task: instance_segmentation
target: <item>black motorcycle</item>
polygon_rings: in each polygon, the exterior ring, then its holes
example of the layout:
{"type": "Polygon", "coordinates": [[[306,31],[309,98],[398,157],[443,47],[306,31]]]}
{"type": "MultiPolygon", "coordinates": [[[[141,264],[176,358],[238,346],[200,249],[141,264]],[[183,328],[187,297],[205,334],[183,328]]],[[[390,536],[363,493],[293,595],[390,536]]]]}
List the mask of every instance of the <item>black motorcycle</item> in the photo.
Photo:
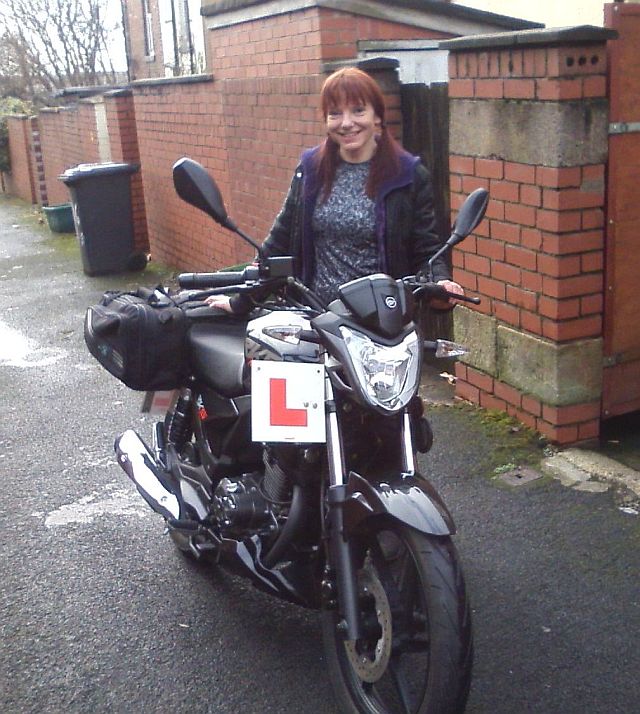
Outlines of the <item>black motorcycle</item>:
{"type": "MultiPolygon", "coordinates": [[[[464,580],[452,538],[456,528],[446,506],[416,465],[416,451],[428,451],[432,435],[417,394],[424,348],[443,356],[460,355],[459,346],[442,340],[425,344],[414,323],[416,297],[447,298],[446,290],[416,275],[399,281],[378,273],[341,285],[338,299],[326,306],[295,275],[290,257],[269,257],[229,219],[216,184],[199,164],[183,158],[174,165],[174,184],[180,197],[253,244],[258,261],[237,272],[182,274],[178,279],[181,290],[172,294],[160,288],[132,295],[110,294],[86,315],[85,336],[90,349],[106,368],[135,389],[175,389],[166,417],[156,424],[151,448],[131,429],[116,439],[117,460],[150,506],[165,519],[167,532],[186,556],[222,564],[248,577],[259,589],[301,606],[320,610],[329,672],[340,707],[344,712],[435,714],[464,711],[470,683],[472,659],[472,628],[464,580]],[[205,305],[206,295],[242,293],[253,309],[244,320],[205,305]],[[140,378],[126,379],[133,369],[140,378]]],[[[464,203],[444,252],[467,236],[482,219],[489,196],[479,188],[464,203]]]]}

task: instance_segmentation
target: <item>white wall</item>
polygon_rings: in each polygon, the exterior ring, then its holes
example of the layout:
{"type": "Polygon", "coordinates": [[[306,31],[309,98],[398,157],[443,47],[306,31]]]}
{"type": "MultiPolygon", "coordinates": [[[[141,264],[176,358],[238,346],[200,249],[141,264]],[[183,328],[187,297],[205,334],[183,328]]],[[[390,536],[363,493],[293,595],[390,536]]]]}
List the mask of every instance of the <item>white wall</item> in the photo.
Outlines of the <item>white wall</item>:
{"type": "Polygon", "coordinates": [[[452,0],[456,4],[527,20],[543,23],[549,28],[579,25],[603,25],[603,14],[604,0],[452,0]]]}

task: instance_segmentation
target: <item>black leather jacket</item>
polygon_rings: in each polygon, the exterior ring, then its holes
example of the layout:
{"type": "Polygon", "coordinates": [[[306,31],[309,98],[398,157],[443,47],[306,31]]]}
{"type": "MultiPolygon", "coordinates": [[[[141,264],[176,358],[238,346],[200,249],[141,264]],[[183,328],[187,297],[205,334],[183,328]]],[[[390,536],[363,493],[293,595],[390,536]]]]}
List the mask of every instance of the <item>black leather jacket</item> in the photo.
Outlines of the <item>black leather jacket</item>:
{"type": "MultiPolygon", "coordinates": [[[[416,156],[403,152],[400,158],[401,170],[394,178],[383,184],[375,200],[376,235],[378,241],[379,271],[398,278],[425,270],[428,259],[442,246],[442,240],[437,234],[430,177],[427,170],[416,156]]],[[[314,268],[313,231],[311,227],[311,219],[320,188],[315,167],[314,156],[318,148],[305,151],[296,170],[284,204],[263,246],[267,255],[292,255],[296,260],[296,273],[306,284],[310,283],[314,268]]],[[[450,271],[446,259],[442,258],[434,262],[434,280],[450,279],[450,271]]]]}

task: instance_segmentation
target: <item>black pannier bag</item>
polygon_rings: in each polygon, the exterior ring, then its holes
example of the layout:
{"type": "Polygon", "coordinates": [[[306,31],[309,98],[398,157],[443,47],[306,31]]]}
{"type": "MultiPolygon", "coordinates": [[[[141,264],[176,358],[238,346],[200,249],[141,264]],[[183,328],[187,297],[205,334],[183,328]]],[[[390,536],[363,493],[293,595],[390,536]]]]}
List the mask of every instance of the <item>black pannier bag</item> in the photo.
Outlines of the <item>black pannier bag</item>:
{"type": "Polygon", "coordinates": [[[160,289],[139,288],[136,292],[106,292],[99,304],[88,308],[85,319],[84,336],[88,349],[102,366],[131,389],[143,391],[176,389],[181,386],[188,375],[188,360],[185,342],[188,324],[186,314],[167,293],[160,289]]]}

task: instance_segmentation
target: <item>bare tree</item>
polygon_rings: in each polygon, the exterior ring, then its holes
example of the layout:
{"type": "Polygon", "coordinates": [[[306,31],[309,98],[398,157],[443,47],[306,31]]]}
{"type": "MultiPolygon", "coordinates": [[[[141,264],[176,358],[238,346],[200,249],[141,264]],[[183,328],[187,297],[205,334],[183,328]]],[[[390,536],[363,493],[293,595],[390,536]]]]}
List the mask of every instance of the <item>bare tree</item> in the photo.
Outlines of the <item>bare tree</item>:
{"type": "Polygon", "coordinates": [[[114,68],[109,53],[109,36],[116,28],[116,23],[108,20],[106,10],[108,0],[0,0],[0,91],[4,94],[11,85],[21,87],[20,96],[34,98],[38,93],[71,86],[86,86],[109,83],[115,80],[114,68]]]}

